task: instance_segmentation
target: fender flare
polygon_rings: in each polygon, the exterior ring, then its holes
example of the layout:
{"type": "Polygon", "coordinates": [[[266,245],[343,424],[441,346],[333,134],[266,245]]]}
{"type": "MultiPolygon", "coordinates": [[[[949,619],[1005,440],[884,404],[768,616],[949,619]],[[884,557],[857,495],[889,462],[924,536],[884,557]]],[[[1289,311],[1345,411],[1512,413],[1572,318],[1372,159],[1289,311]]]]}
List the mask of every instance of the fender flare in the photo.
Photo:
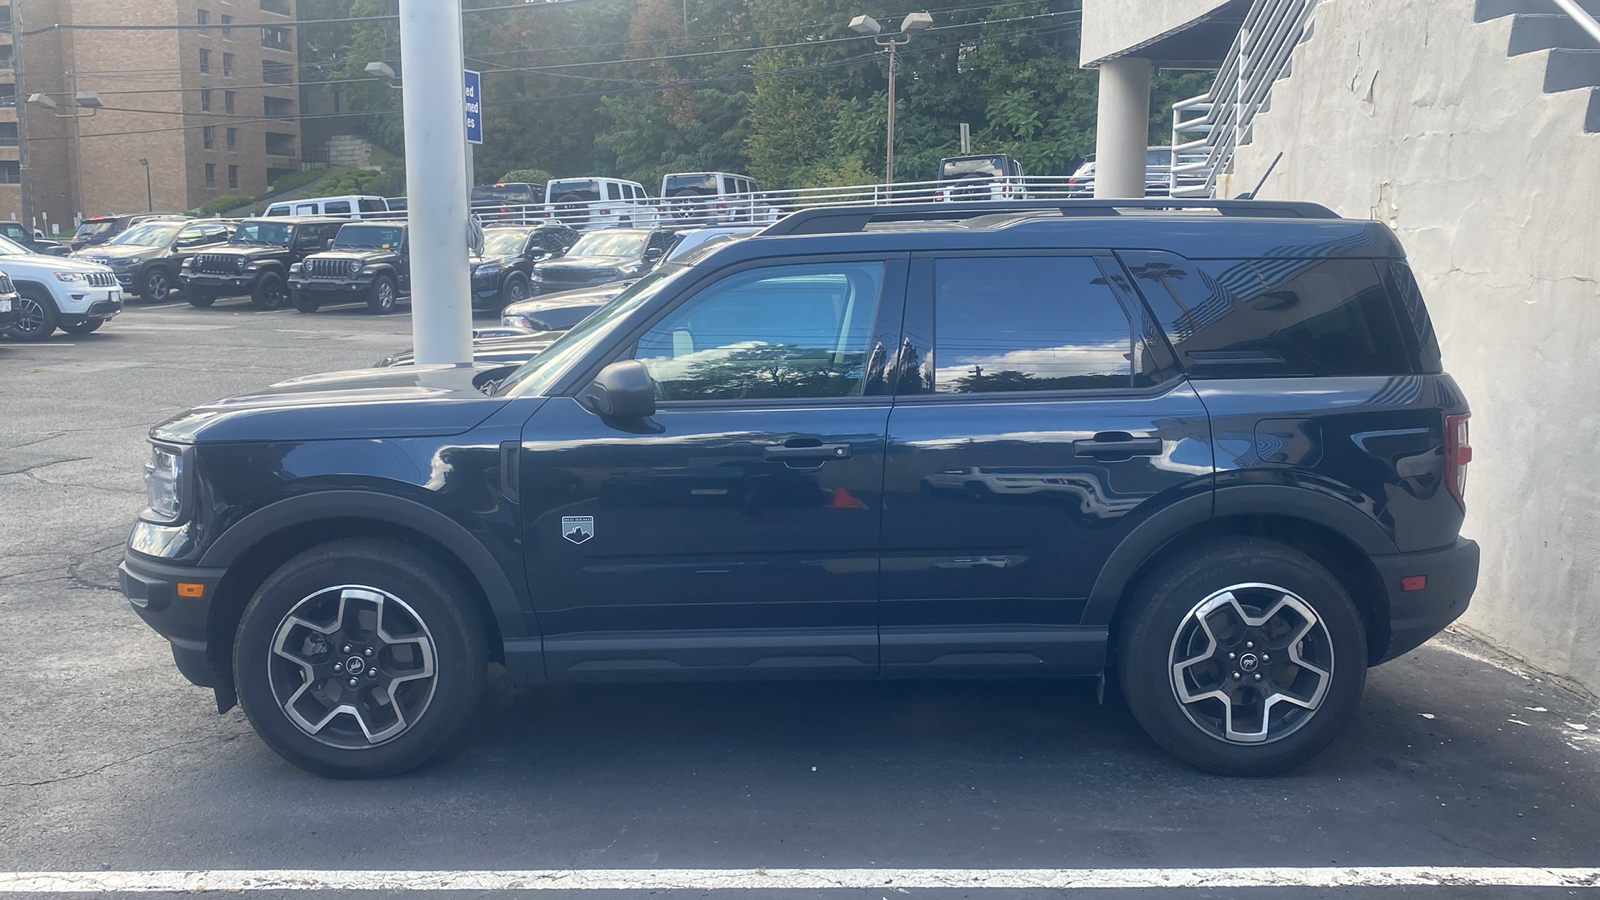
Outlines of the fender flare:
{"type": "Polygon", "coordinates": [[[1400,552],[1392,538],[1378,522],[1348,502],[1308,489],[1283,485],[1257,484],[1221,487],[1209,494],[1186,498],[1164,509],[1139,524],[1126,536],[1103,565],[1089,597],[1081,623],[1086,626],[1106,626],[1111,623],[1127,589],[1146,562],[1179,535],[1209,520],[1253,515],[1297,519],[1314,524],[1340,535],[1368,556],[1391,555],[1400,552]]]}
{"type": "Polygon", "coordinates": [[[467,568],[482,588],[503,638],[529,637],[527,618],[509,578],[490,552],[459,523],[440,512],[415,501],[377,492],[349,490],[329,490],[282,499],[251,513],[227,529],[206,551],[197,565],[208,567],[229,567],[268,535],[312,521],[339,518],[365,518],[403,527],[432,539],[451,553],[467,568]]]}

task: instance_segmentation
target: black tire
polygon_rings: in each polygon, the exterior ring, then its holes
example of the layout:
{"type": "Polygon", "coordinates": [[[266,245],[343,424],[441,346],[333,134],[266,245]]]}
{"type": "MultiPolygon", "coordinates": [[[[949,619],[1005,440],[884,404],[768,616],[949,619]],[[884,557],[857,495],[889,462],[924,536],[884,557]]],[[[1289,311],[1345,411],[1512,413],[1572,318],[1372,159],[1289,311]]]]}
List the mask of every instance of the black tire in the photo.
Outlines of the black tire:
{"type": "Polygon", "coordinates": [[[234,644],[234,679],[242,709],[261,738],[287,761],[318,775],[343,778],[384,777],[412,769],[437,753],[473,712],[485,681],[487,658],[483,624],[467,588],[445,566],[412,548],[372,538],[336,541],[298,554],[267,578],[244,611],[234,644]],[[392,715],[396,704],[381,699],[395,697],[410,720],[392,715]],[[360,717],[336,709],[347,703],[360,709],[360,717]],[[290,709],[307,725],[322,725],[314,732],[291,717],[290,709]],[[346,689],[349,677],[359,680],[354,690],[346,689]],[[373,618],[382,618],[382,631],[372,627],[373,618]],[[381,608],[377,617],[361,616],[381,608]]]}
{"type": "Polygon", "coordinates": [[[531,295],[530,283],[528,277],[520,272],[514,272],[507,279],[500,292],[499,300],[501,310],[513,303],[528,299],[531,295]]]}
{"type": "Polygon", "coordinates": [[[139,284],[139,293],[145,302],[155,302],[166,299],[173,285],[173,281],[170,275],[164,268],[157,266],[152,266],[145,273],[139,284]]]}
{"type": "Polygon", "coordinates": [[[189,286],[185,291],[187,301],[193,308],[210,308],[218,297],[215,293],[201,290],[189,286]]]}
{"type": "Polygon", "coordinates": [[[20,314],[9,333],[10,339],[26,342],[38,342],[49,338],[59,325],[60,316],[53,299],[45,292],[35,287],[20,287],[19,295],[20,314]]]}
{"type": "Polygon", "coordinates": [[[284,305],[289,301],[286,284],[282,275],[278,272],[269,270],[261,274],[251,292],[251,300],[254,307],[261,310],[272,310],[284,305]]]}
{"type": "Polygon", "coordinates": [[[1199,769],[1223,775],[1268,775],[1291,769],[1320,752],[1336,737],[1354,713],[1363,688],[1368,660],[1364,622],[1341,583],[1312,558],[1285,546],[1261,539],[1239,538],[1208,543],[1172,558],[1141,580],[1118,627],[1117,672],[1129,707],[1148,734],[1166,750],[1199,769]]]}
{"type": "Polygon", "coordinates": [[[94,332],[100,328],[106,320],[98,318],[77,320],[70,322],[62,322],[58,325],[62,331],[71,335],[86,335],[94,332]]]}
{"type": "Polygon", "coordinates": [[[387,275],[378,275],[368,290],[367,303],[370,312],[379,315],[384,315],[393,312],[398,302],[398,293],[394,279],[387,275]]]}
{"type": "Polygon", "coordinates": [[[313,297],[309,296],[303,291],[292,291],[292,301],[295,308],[300,312],[309,314],[317,312],[320,307],[320,300],[313,297]]]}

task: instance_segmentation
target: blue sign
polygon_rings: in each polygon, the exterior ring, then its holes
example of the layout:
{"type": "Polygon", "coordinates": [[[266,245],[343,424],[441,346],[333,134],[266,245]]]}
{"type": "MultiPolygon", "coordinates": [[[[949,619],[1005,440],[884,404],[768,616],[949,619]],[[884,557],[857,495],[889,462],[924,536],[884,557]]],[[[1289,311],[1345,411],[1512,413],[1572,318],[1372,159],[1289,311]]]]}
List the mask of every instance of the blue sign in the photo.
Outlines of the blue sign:
{"type": "Polygon", "coordinates": [[[466,139],[472,144],[483,144],[483,138],[481,84],[481,73],[464,69],[464,90],[466,113],[466,139]]]}

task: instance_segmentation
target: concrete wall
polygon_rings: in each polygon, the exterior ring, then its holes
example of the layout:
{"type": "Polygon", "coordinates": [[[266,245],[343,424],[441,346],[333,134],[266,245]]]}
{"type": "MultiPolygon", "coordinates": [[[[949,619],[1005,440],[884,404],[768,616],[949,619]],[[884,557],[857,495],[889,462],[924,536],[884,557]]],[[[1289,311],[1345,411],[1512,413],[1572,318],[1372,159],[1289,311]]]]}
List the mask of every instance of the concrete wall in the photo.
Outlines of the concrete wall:
{"type": "Polygon", "coordinates": [[[1086,65],[1150,42],[1163,35],[1176,30],[1226,5],[1228,0],[1084,0],[1080,53],[1080,59],[1086,65]]]}
{"type": "Polygon", "coordinates": [[[1410,255],[1441,338],[1446,368],[1462,385],[1473,407],[1466,532],[1484,546],[1481,584],[1464,622],[1518,656],[1600,694],[1600,289],[1600,136],[1582,134],[1587,91],[1543,95],[1544,52],[1507,58],[1510,18],[1474,25],[1470,0],[1321,0],[1312,38],[1298,49],[1290,78],[1277,83],[1270,111],[1256,120],[1253,145],[1242,148],[1230,194],[1252,187],[1277,151],[1286,154],[1261,196],[1318,201],[1350,217],[1374,217],[1392,224],[1410,255]]]}

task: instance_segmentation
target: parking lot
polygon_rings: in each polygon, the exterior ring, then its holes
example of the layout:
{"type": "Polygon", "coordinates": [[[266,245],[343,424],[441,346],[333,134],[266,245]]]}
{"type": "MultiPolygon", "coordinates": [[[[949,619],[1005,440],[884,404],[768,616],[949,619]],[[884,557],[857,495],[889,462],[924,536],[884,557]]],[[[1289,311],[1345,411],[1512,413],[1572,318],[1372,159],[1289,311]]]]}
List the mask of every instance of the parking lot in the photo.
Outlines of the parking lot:
{"type": "MultiPolygon", "coordinates": [[[[217,717],[209,693],[182,680],[162,639],[141,623],[114,588],[124,536],[141,505],[146,428],[190,405],[301,374],[366,365],[411,342],[409,315],[373,316],[353,305],[309,315],[228,301],[202,311],[177,301],[131,307],[96,334],[0,347],[0,643],[7,650],[0,681],[0,894],[7,873],[110,872],[115,890],[162,886],[136,874],[153,870],[366,870],[379,873],[493,871],[547,872],[540,896],[1033,897],[1106,894],[1161,897],[1566,896],[1578,887],[1497,887],[1487,870],[1600,867],[1600,715],[1588,700],[1492,659],[1493,653],[1453,633],[1372,672],[1357,719],[1329,751],[1291,775],[1251,780],[1200,775],[1162,752],[1141,732],[1113,689],[1100,705],[1093,682],[914,682],[513,686],[494,680],[472,723],[446,754],[412,774],[377,782],[322,781],[288,765],[258,740],[238,709],[217,717]],[[1385,870],[1438,866],[1444,887],[1388,885],[1385,870]],[[1255,886],[1219,870],[1283,867],[1282,886],[1255,886]],[[1081,873],[1103,869],[1165,870],[1116,888],[1081,873]],[[1346,887],[1326,887],[1289,869],[1350,871],[1346,887]],[[899,870],[904,884],[860,872],[899,870]]],[[[310,875],[285,896],[352,886],[310,875]]],[[[513,877],[481,887],[530,887],[513,877]]],[[[428,888],[398,876],[395,890],[428,888]]],[[[473,884],[441,882],[468,895],[473,884]]]]}

